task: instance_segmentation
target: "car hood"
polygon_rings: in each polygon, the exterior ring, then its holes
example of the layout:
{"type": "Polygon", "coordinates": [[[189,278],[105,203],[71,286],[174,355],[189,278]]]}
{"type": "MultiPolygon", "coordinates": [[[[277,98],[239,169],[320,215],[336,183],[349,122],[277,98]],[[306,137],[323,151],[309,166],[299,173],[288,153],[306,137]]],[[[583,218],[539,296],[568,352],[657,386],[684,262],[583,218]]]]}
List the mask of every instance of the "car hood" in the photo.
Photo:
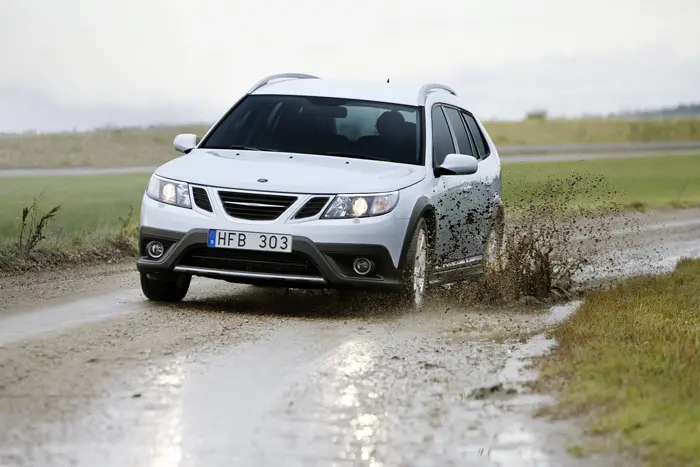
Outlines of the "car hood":
{"type": "Polygon", "coordinates": [[[196,149],[187,154],[168,162],[157,169],[155,174],[167,178],[202,185],[250,190],[286,192],[308,194],[367,193],[399,190],[419,182],[425,178],[425,167],[405,164],[348,158],[290,153],[234,150],[220,150],[196,149]]]}

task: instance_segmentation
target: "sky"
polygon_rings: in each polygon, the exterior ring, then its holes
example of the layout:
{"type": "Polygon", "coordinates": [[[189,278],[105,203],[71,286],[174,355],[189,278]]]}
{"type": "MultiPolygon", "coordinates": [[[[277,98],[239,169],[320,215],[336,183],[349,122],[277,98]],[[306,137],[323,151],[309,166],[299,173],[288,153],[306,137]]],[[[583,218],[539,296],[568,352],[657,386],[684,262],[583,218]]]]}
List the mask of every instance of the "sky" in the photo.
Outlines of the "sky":
{"type": "Polygon", "coordinates": [[[700,100],[700,2],[696,0],[433,0],[427,1],[405,0],[126,0],[0,0],[0,131],[48,130],[109,124],[121,125],[214,120],[260,77],[277,72],[308,72],[319,76],[385,80],[436,81],[453,85],[484,118],[515,119],[534,107],[546,107],[551,114],[566,115],[619,111],[633,107],[662,106],[700,100]]]}

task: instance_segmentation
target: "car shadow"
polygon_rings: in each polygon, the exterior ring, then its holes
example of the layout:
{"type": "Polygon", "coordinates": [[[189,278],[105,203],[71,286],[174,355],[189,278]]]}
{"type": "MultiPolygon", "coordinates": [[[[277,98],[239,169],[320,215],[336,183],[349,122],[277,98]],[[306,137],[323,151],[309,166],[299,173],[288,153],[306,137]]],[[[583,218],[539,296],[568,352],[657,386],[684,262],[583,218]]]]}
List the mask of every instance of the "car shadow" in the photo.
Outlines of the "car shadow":
{"type": "Polygon", "coordinates": [[[381,319],[393,319],[411,312],[409,308],[400,304],[397,295],[347,290],[342,292],[331,290],[311,290],[238,286],[234,289],[226,292],[221,291],[205,296],[192,296],[185,299],[180,305],[188,310],[203,312],[226,312],[244,315],[289,317],[309,319],[360,319],[364,318],[381,319]]]}

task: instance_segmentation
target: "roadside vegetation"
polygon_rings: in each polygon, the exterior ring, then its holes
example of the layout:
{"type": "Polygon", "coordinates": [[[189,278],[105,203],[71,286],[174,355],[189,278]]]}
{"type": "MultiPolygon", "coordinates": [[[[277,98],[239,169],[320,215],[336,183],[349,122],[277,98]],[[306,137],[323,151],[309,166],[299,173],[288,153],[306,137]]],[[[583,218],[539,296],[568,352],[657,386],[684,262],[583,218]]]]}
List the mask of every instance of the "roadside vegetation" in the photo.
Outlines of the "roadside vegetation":
{"type": "Polygon", "coordinates": [[[8,274],[28,270],[41,270],[64,266],[117,261],[135,256],[138,217],[137,202],[143,192],[147,177],[132,185],[118,177],[105,176],[96,178],[88,177],[78,177],[74,180],[58,177],[30,179],[4,179],[0,192],[0,274],[8,274]],[[41,190],[37,196],[31,195],[36,190],[41,190]]]}
{"type": "Polygon", "coordinates": [[[574,315],[552,332],[560,344],[554,353],[540,361],[542,389],[559,391],[562,397],[555,406],[547,408],[543,414],[555,417],[585,416],[591,435],[603,435],[590,444],[571,447],[571,452],[578,455],[599,451],[629,451],[644,458],[649,466],[700,466],[700,293],[700,260],[681,260],[673,273],[654,277],[641,277],[629,280],[608,290],[588,293],[582,306],[574,315]]]}
{"type": "MultiPolygon", "coordinates": [[[[107,129],[81,133],[69,133],[38,135],[13,135],[0,137],[0,169],[29,168],[95,167],[152,166],[166,162],[177,155],[172,147],[173,136],[179,133],[195,133],[201,137],[209,128],[205,125],[185,125],[142,129],[107,129]]],[[[536,118],[512,122],[489,121],[484,123],[497,145],[528,145],[678,141],[700,141],[700,118],[673,118],[634,120],[594,118],[586,119],[542,119],[536,118]]]]}
{"type": "Polygon", "coordinates": [[[49,226],[47,231],[52,241],[61,238],[83,237],[97,231],[111,231],[119,226],[118,217],[127,215],[130,205],[134,210],[133,221],[138,221],[140,202],[149,178],[148,174],[115,175],[85,176],[26,177],[0,179],[0,238],[13,238],[18,231],[23,207],[31,205],[37,197],[40,209],[47,210],[57,205],[61,206],[60,212],[49,226]]]}
{"type": "MultiPolygon", "coordinates": [[[[148,179],[148,174],[122,174],[118,175],[3,178],[0,184],[0,257],[0,269],[8,270],[8,262],[23,267],[46,267],[46,258],[52,258],[47,264],[59,264],[63,261],[102,261],[105,257],[117,259],[131,252],[122,241],[124,232],[136,233],[141,198],[148,179]],[[31,249],[31,255],[18,253],[23,210],[27,208],[41,218],[39,214],[49,212],[57,205],[61,208],[42,227],[41,239],[31,249]],[[22,261],[9,261],[8,258],[22,257],[22,261]],[[32,262],[31,257],[43,259],[32,262]],[[128,217],[127,226],[122,223],[128,217]]],[[[700,205],[700,156],[662,156],[652,158],[601,160],[528,164],[504,164],[503,169],[505,202],[509,212],[521,212],[525,219],[541,220],[553,217],[594,215],[603,211],[636,210],[659,207],[683,207],[700,205]]],[[[523,223],[533,228],[541,224],[537,222],[523,223]]]]}

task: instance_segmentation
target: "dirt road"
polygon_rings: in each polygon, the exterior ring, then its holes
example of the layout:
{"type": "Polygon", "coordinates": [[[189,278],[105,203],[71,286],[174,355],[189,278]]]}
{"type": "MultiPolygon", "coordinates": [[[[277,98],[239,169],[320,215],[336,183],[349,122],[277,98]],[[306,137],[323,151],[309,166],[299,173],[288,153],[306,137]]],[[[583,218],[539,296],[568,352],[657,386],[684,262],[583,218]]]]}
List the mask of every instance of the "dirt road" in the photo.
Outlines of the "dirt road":
{"type": "MultiPolygon", "coordinates": [[[[370,466],[535,465],[615,465],[619,459],[606,458],[578,460],[566,454],[568,444],[581,442],[581,432],[573,422],[551,422],[531,416],[544,396],[529,394],[522,383],[532,376],[524,367],[528,357],[540,354],[553,344],[542,336],[541,331],[569,314],[577,303],[557,307],[465,308],[438,296],[424,313],[408,313],[375,296],[341,303],[335,294],[272,291],[203,280],[195,281],[186,301],[176,306],[157,305],[143,300],[132,264],[65,273],[45,273],[0,280],[0,466],[265,466],[364,465],[370,466]]],[[[635,216],[638,223],[620,222],[606,248],[579,277],[585,280],[672,267],[678,256],[700,256],[700,210],[635,216]]]]}

